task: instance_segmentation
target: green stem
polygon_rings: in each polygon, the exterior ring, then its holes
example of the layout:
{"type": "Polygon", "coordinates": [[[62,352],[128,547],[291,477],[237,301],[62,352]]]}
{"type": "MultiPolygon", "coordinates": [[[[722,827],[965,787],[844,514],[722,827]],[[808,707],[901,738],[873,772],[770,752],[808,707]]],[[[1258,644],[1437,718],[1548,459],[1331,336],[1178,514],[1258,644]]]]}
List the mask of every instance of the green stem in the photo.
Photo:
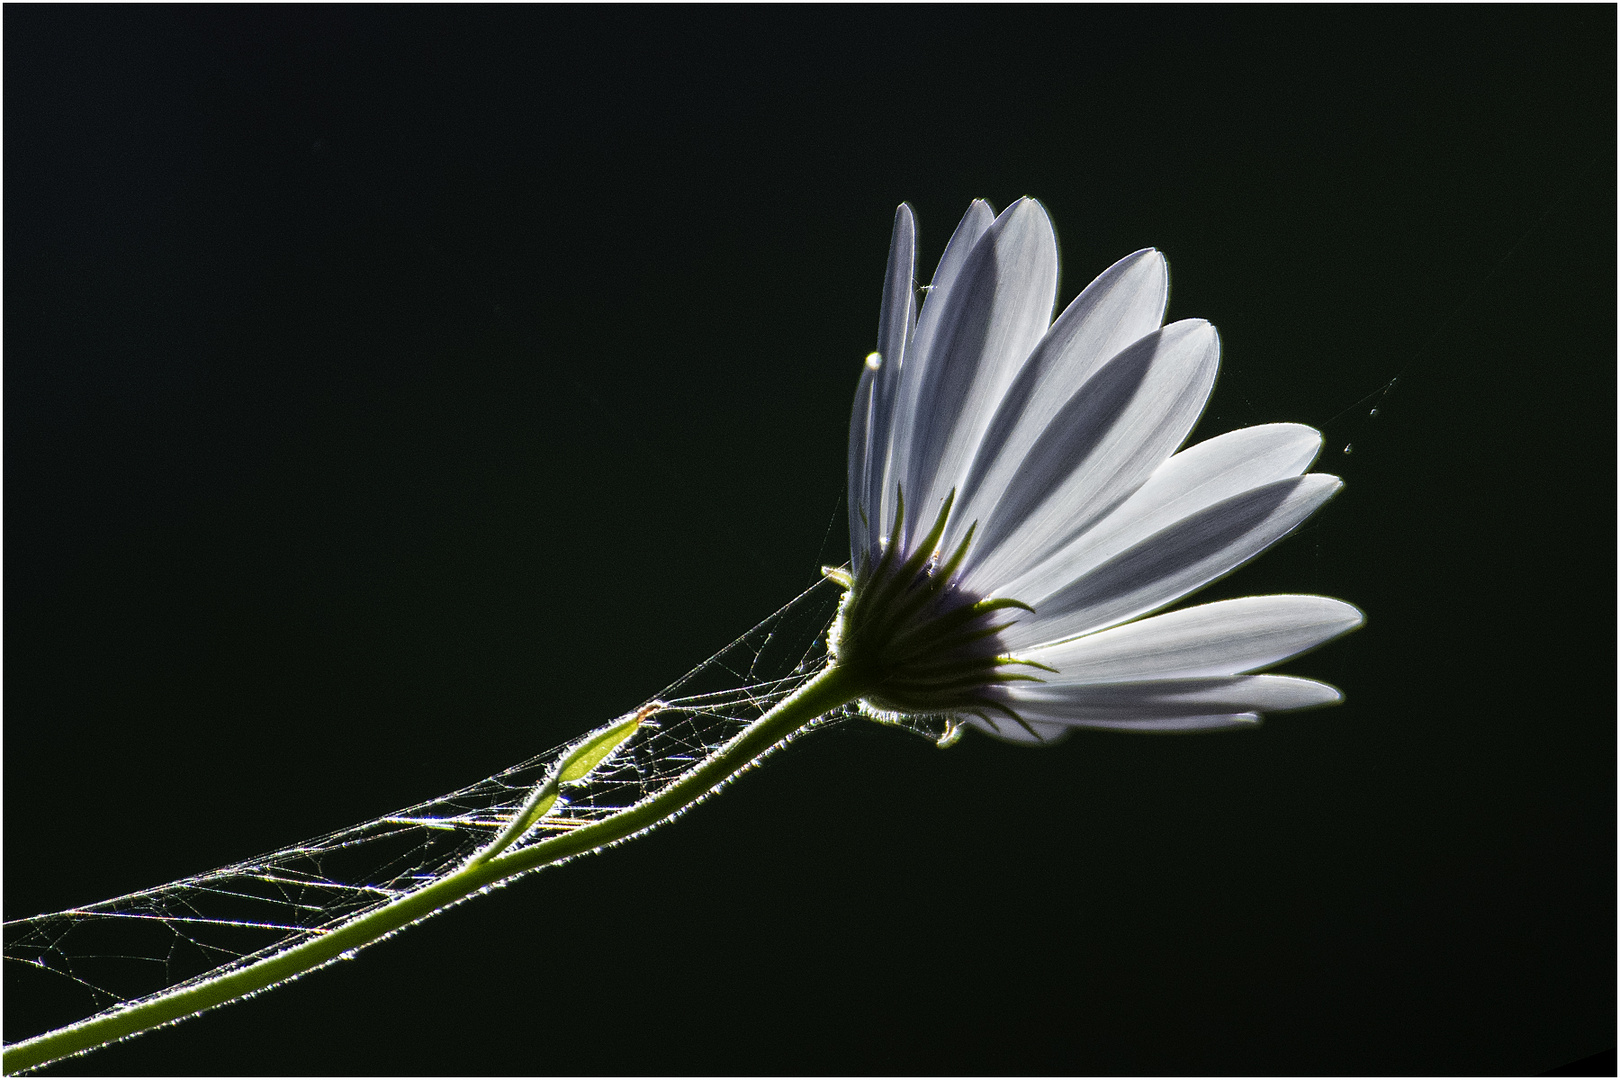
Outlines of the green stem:
{"type": "Polygon", "coordinates": [[[808,723],[862,695],[857,680],[840,667],[830,665],[691,771],[657,795],[605,819],[486,861],[474,857],[460,870],[291,949],[205,981],[5,1047],[2,1067],[7,1075],[27,1070],[116,1041],[224,1004],[311,971],[502,880],[600,847],[646,829],[691,805],[808,723]]]}

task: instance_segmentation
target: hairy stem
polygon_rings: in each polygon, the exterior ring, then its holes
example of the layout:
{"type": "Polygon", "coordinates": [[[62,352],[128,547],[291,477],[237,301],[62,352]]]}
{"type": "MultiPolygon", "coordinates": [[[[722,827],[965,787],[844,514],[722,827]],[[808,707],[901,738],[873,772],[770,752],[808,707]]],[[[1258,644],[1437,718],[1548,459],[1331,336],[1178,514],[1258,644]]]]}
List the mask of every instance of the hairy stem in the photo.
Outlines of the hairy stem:
{"type": "Polygon", "coordinates": [[[609,844],[649,828],[693,804],[811,721],[857,698],[863,690],[845,670],[832,664],[663,791],[613,816],[519,850],[483,860],[475,855],[462,869],[304,943],[244,967],[5,1047],[3,1067],[7,1075],[30,1069],[176,1021],[296,977],[353,952],[502,880],[609,844]]]}

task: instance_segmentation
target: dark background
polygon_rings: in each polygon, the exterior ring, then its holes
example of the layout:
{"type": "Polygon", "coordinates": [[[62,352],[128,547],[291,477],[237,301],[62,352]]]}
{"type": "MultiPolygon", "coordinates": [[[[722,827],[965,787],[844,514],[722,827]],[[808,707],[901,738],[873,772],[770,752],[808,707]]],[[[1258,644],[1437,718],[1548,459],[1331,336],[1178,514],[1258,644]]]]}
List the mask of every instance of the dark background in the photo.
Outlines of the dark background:
{"type": "MultiPolygon", "coordinates": [[[[1349,704],[1236,735],[1159,738],[1087,733],[1038,753],[971,736],[945,754],[900,733],[850,727],[803,741],[708,805],[638,843],[505,888],[295,985],[56,1068],[63,1073],[1092,1073],[1535,1073],[1615,1043],[1614,693],[1615,17],[1613,7],[1359,10],[9,8],[5,9],[5,906],[12,918],[149,886],[374,816],[477,779],[633,707],[793,595],[842,552],[845,425],[861,357],[872,347],[891,213],[902,198],[918,209],[925,279],[968,199],[1042,198],[1064,245],[1063,303],[1112,260],[1151,243],[1173,261],[1172,317],[1209,317],[1224,335],[1224,373],[1196,437],[1278,419],[1322,426],[1346,492],[1308,528],[1205,596],[1312,590],[1361,604],[1367,629],[1288,668],[1342,685],[1349,704]]],[[[29,1002],[11,995],[6,1036],[30,1034],[29,1002]]]]}

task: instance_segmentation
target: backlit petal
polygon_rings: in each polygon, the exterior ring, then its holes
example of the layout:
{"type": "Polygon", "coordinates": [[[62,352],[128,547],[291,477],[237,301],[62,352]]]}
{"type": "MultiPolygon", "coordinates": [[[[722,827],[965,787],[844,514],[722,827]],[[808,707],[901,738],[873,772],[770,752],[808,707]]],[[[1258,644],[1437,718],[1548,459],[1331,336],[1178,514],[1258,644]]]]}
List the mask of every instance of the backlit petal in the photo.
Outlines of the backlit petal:
{"type": "Polygon", "coordinates": [[[1047,684],[1132,682],[1148,679],[1192,678],[1241,674],[1277,664],[1361,626],[1365,616],[1351,604],[1325,597],[1302,595],[1271,595],[1232,599],[1161,614],[1051,646],[1031,649],[1019,655],[1057,670],[1057,674],[1042,674],[1047,684]]]}
{"type": "Polygon", "coordinates": [[[1213,327],[1201,320],[1185,320],[1147,335],[1104,365],[1075,392],[1035,441],[986,518],[980,520],[963,578],[964,588],[981,593],[1001,592],[999,587],[1076,537],[1144,483],[1188,436],[1205,404],[1216,375],[1220,343],[1213,327]]]}
{"type": "Polygon", "coordinates": [[[942,546],[952,551],[972,522],[985,520],[1038,438],[1086,380],[1126,347],[1160,327],[1168,293],[1168,266],[1157,250],[1144,249],[1118,262],[1093,281],[1053,324],[1007,390],[958,489],[957,509],[942,546]]]}
{"type": "Polygon", "coordinates": [[[1318,455],[1322,437],[1312,428],[1294,424],[1269,424],[1233,431],[1195,445],[1165,461],[1134,494],[1062,548],[996,589],[999,595],[1045,598],[1097,564],[1099,552],[1123,551],[1179,521],[1264,484],[1300,475],[1318,455]]]}
{"type": "Polygon", "coordinates": [[[954,282],[929,346],[929,374],[916,406],[923,423],[912,445],[905,481],[908,519],[932,522],[947,496],[960,486],[972,457],[1015,375],[1048,329],[1055,299],[1058,269],[1056,238],[1043,207],[1026,198],[1008,207],[979,241],[954,282]]]}
{"type": "Polygon", "coordinates": [[[1130,683],[1057,685],[1041,683],[1010,684],[1004,689],[1010,707],[1027,722],[1048,722],[1083,726],[1100,722],[1122,722],[1172,719],[1185,716],[1288,711],[1337,703],[1343,696],[1333,686],[1310,679],[1276,675],[1246,675],[1220,678],[1161,680],[1130,683]]]}
{"type": "Polygon", "coordinates": [[[947,245],[923,304],[900,371],[893,405],[889,449],[881,488],[882,510],[880,517],[882,534],[887,535],[894,516],[898,485],[907,474],[913,444],[928,418],[919,415],[918,402],[931,375],[930,351],[941,320],[941,313],[949,308],[954,284],[975,245],[993,223],[994,215],[986,201],[974,200],[947,245]]]}
{"type": "Polygon", "coordinates": [[[851,416],[848,461],[848,515],[852,560],[855,567],[876,548],[870,539],[871,525],[866,509],[865,494],[873,415],[874,388],[879,372],[867,366],[860,377],[851,416]]]}
{"type": "Polygon", "coordinates": [[[1005,647],[1014,651],[1070,638],[1132,619],[1165,606],[1230,572],[1285,536],[1336,493],[1342,484],[1337,478],[1319,473],[1270,483],[1213,505],[1129,546],[1122,541],[1095,551],[1070,583],[1043,597],[1025,599],[1036,611],[1001,633],[1005,647]]]}
{"type": "Polygon", "coordinates": [[[881,309],[878,342],[879,365],[872,390],[870,425],[861,492],[851,491],[851,505],[858,499],[865,513],[867,551],[876,552],[886,524],[882,519],[883,487],[888,466],[895,401],[917,317],[915,271],[915,222],[910,206],[903,203],[896,212],[881,309]]]}

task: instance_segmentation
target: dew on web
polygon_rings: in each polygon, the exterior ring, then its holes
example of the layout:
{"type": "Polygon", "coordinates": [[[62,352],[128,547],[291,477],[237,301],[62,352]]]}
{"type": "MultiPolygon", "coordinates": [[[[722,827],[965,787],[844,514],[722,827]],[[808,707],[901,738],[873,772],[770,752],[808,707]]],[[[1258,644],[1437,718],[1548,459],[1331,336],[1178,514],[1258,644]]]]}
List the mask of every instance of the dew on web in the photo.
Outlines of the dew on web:
{"type": "MultiPolygon", "coordinates": [[[[186,986],[286,951],[454,872],[502,831],[570,747],[558,747],[457,791],[370,821],[160,887],[69,910],[9,921],[3,925],[9,992],[43,1005],[39,1031],[6,1030],[9,1043],[186,986]]],[[[841,593],[824,579],[654,697],[664,704],[582,781],[564,785],[555,807],[508,850],[515,850],[608,817],[666,789],[820,670],[826,658],[826,635],[841,593]]],[[[844,718],[844,710],[819,719],[803,731],[826,728],[844,718]]]]}

